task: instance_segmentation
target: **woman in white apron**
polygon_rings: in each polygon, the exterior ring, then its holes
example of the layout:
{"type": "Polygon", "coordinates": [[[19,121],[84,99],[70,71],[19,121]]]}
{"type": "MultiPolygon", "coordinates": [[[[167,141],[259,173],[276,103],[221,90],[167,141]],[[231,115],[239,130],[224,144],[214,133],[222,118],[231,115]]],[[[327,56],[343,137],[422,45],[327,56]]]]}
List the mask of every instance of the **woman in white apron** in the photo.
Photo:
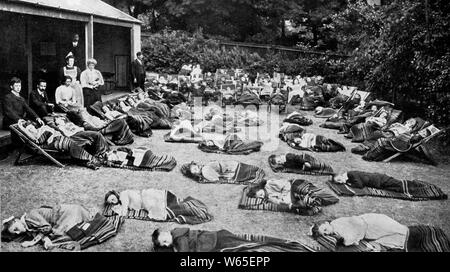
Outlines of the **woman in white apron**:
{"type": "Polygon", "coordinates": [[[64,66],[61,70],[61,78],[68,76],[72,78],[72,81],[71,86],[74,90],[75,98],[77,102],[77,106],[82,107],[84,107],[84,101],[82,88],[80,83],[80,79],[81,71],[78,67],[74,65],[75,60],[73,55],[69,54],[66,58],[66,66],[64,66]]]}

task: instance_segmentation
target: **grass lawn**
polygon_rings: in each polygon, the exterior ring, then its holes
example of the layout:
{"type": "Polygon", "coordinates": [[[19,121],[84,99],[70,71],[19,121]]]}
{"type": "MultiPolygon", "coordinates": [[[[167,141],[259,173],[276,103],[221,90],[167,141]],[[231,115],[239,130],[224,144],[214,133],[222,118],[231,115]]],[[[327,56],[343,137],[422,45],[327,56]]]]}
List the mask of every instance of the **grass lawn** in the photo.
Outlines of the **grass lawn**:
{"type": "MultiPolygon", "coordinates": [[[[302,178],[312,182],[320,187],[324,187],[328,177],[322,176],[308,176],[292,174],[276,174],[270,168],[266,159],[271,153],[298,152],[280,141],[275,151],[271,150],[278,133],[277,128],[261,135],[262,140],[267,143],[271,139],[271,144],[266,144],[262,151],[246,155],[226,155],[206,153],[199,150],[196,144],[165,143],[162,137],[168,130],[154,130],[154,135],[150,138],[135,137],[135,142],[132,147],[144,146],[150,148],[157,154],[166,153],[176,157],[178,164],[172,172],[150,172],[103,168],[97,171],[74,165],[59,168],[44,160],[39,160],[25,166],[13,166],[12,156],[0,163],[1,197],[1,218],[4,219],[12,215],[20,216],[27,211],[45,204],[68,203],[81,204],[87,208],[101,211],[105,193],[110,190],[138,189],[153,188],[170,190],[181,198],[192,196],[204,202],[209,208],[214,217],[211,222],[187,227],[212,230],[227,229],[232,232],[261,234],[300,241],[312,245],[318,245],[313,239],[307,236],[308,228],[314,221],[372,212],[385,214],[406,225],[423,224],[431,224],[442,228],[450,237],[450,216],[449,201],[420,201],[416,202],[400,200],[369,197],[340,197],[340,203],[324,208],[320,215],[311,217],[265,211],[251,211],[236,209],[244,186],[230,185],[199,184],[183,176],[180,171],[181,165],[194,160],[206,162],[213,160],[233,159],[265,168],[267,178],[283,177],[288,178],[302,178]]],[[[328,161],[336,171],[345,170],[360,170],[385,173],[400,179],[420,179],[438,185],[446,194],[450,193],[450,166],[448,157],[439,157],[440,163],[437,167],[400,159],[388,163],[363,161],[360,156],[351,153],[350,149],[356,145],[334,131],[318,127],[324,120],[312,118],[315,123],[306,130],[340,141],[347,147],[347,152],[327,153],[312,153],[315,157],[328,161]]],[[[156,227],[169,229],[182,226],[174,223],[157,223],[128,219],[117,236],[102,244],[88,249],[85,251],[151,251],[151,234],[156,227]]],[[[23,249],[18,243],[1,243],[1,251],[44,251],[43,247],[39,246],[23,249]]]]}

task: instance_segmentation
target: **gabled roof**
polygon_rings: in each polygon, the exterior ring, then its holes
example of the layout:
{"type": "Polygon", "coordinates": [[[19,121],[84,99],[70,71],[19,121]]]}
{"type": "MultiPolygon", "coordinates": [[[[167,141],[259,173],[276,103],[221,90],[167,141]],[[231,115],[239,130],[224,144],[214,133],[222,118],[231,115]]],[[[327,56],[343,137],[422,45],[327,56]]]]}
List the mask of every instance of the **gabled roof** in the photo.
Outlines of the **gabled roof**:
{"type": "Polygon", "coordinates": [[[136,23],[141,25],[141,21],[100,0],[9,0],[14,3],[20,4],[28,4],[40,7],[47,8],[62,10],[90,15],[103,17],[116,20],[136,23]]]}

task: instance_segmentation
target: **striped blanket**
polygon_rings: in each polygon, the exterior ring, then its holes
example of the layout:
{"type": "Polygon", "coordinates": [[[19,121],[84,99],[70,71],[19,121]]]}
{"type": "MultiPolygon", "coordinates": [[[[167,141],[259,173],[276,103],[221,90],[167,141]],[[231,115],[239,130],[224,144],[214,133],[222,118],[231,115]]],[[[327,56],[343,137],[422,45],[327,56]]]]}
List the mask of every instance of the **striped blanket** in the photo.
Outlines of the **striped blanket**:
{"type": "Polygon", "coordinates": [[[269,156],[269,164],[274,172],[289,173],[294,173],[308,175],[333,175],[334,171],[331,166],[321,160],[317,159],[310,155],[305,153],[300,153],[304,160],[311,164],[311,170],[305,170],[294,168],[287,168],[283,165],[272,163],[272,158],[276,156],[275,154],[269,156]]]}
{"type": "Polygon", "coordinates": [[[331,251],[340,252],[372,252],[376,247],[381,251],[388,251],[390,252],[395,251],[418,252],[450,252],[450,241],[442,229],[433,226],[421,225],[414,226],[409,226],[408,235],[406,241],[406,245],[405,250],[393,249],[382,246],[372,241],[362,240],[359,245],[345,246],[340,243],[338,238],[334,236],[320,236],[317,240],[322,246],[331,251]]]}
{"type": "MultiPolygon", "coordinates": [[[[214,218],[209,212],[207,206],[202,202],[192,197],[188,197],[182,200],[169,191],[165,191],[166,195],[166,203],[160,203],[164,205],[166,210],[166,218],[163,220],[154,219],[149,217],[147,211],[142,209],[140,210],[128,210],[128,214],[124,218],[149,221],[162,222],[175,222],[179,224],[199,224],[210,221],[214,218]]],[[[108,217],[116,215],[112,205],[106,205],[103,211],[103,215],[108,217]]]]}
{"type": "Polygon", "coordinates": [[[432,184],[423,181],[417,180],[402,180],[403,184],[403,192],[397,192],[367,187],[363,188],[359,188],[351,187],[345,184],[339,184],[331,182],[327,182],[328,186],[335,192],[339,195],[344,196],[367,196],[382,197],[416,201],[433,200],[447,199],[447,195],[438,187],[432,184]]]}
{"type": "Polygon", "coordinates": [[[346,149],[344,145],[334,140],[325,137],[321,135],[313,135],[309,133],[305,133],[301,138],[302,140],[299,144],[291,140],[286,143],[293,148],[299,150],[306,150],[318,152],[334,152],[345,151],[346,149]],[[308,136],[312,136],[308,140],[308,136]]]}
{"type": "Polygon", "coordinates": [[[296,196],[296,198],[301,198],[302,202],[305,206],[301,208],[298,207],[289,209],[287,205],[273,203],[261,198],[248,197],[248,193],[252,185],[250,185],[243,189],[242,195],[239,204],[237,208],[249,210],[265,210],[279,212],[288,212],[311,216],[321,212],[321,206],[331,205],[336,203],[340,200],[332,195],[318,188],[312,184],[303,180],[292,180],[291,194],[296,196]]]}
{"type": "Polygon", "coordinates": [[[246,234],[233,234],[236,238],[248,241],[248,243],[244,243],[238,246],[220,249],[221,252],[318,252],[323,250],[316,246],[311,246],[300,242],[272,237],[262,235],[246,234]]]}
{"type": "Polygon", "coordinates": [[[130,144],[134,142],[133,135],[128,125],[125,120],[121,119],[117,119],[112,121],[105,127],[98,131],[103,135],[111,135],[113,143],[117,145],[125,145],[130,144]]]}
{"type": "Polygon", "coordinates": [[[55,247],[70,250],[83,250],[92,246],[100,244],[108,240],[117,235],[125,219],[121,216],[112,216],[110,217],[106,217],[94,232],[87,236],[75,241],[67,235],[62,236],[52,241],[55,247]]]}
{"type": "Polygon", "coordinates": [[[160,171],[170,171],[174,169],[177,163],[174,157],[167,155],[163,155],[159,156],[154,154],[151,150],[143,148],[130,149],[130,148],[121,147],[115,150],[109,151],[107,154],[107,160],[103,161],[103,164],[108,167],[121,168],[133,170],[160,171]]]}
{"type": "MultiPolygon", "coordinates": [[[[260,182],[264,178],[265,174],[263,169],[256,166],[251,165],[243,163],[238,163],[235,173],[232,178],[220,177],[219,182],[209,180],[203,177],[199,179],[193,179],[200,183],[212,183],[233,184],[252,184],[260,182]]],[[[185,176],[189,176],[188,171],[189,173],[189,164],[185,164],[181,166],[181,171],[185,176]]]]}
{"type": "MultiPolygon", "coordinates": [[[[373,124],[361,123],[355,125],[351,127],[350,132],[351,137],[352,135],[352,142],[362,142],[367,139],[371,139],[371,138],[375,137],[375,132],[379,131],[383,128],[373,124]]],[[[398,110],[392,110],[392,111],[389,116],[384,127],[388,127],[395,122],[399,120],[402,114],[402,111],[398,110]]]]}
{"type": "Polygon", "coordinates": [[[259,151],[264,143],[260,141],[245,141],[235,134],[228,134],[224,140],[217,139],[215,140],[205,140],[199,143],[198,148],[204,152],[234,155],[246,155],[255,152],[259,151]],[[212,142],[214,145],[207,145],[212,142]]]}

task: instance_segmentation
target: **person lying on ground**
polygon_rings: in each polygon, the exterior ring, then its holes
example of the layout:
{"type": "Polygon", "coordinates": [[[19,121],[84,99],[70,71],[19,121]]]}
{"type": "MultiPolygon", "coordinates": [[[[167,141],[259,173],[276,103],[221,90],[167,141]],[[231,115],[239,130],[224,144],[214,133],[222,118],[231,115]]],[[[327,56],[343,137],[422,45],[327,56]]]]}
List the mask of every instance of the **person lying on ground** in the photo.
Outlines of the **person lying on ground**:
{"type": "Polygon", "coordinates": [[[184,175],[197,181],[215,183],[253,183],[261,180],[264,176],[264,171],[259,167],[243,163],[236,161],[226,160],[224,161],[211,161],[205,164],[198,163],[193,161],[182,166],[182,172],[184,175]]]}
{"type": "MultiPolygon", "coordinates": [[[[333,175],[332,181],[339,184],[345,184],[352,187],[361,189],[366,187],[385,190],[395,192],[404,193],[413,196],[417,196],[422,195],[423,191],[431,187],[430,184],[416,180],[400,180],[382,173],[372,173],[360,171],[348,171],[333,175]]],[[[447,195],[442,193],[442,199],[447,199],[447,195]]]]}
{"type": "Polygon", "coordinates": [[[280,252],[307,252],[314,251],[314,249],[298,242],[290,241],[272,237],[252,235],[238,235],[224,229],[219,231],[197,230],[186,228],[176,228],[170,231],[163,231],[158,228],[152,233],[153,250],[157,252],[263,252],[268,252],[273,251],[280,252]]]}
{"type": "Polygon", "coordinates": [[[93,216],[90,212],[80,205],[72,204],[61,204],[53,207],[49,206],[43,206],[39,208],[31,210],[20,217],[11,217],[3,221],[3,226],[1,234],[2,241],[12,241],[22,237],[27,240],[21,243],[22,247],[30,247],[42,242],[45,249],[50,249],[53,245],[52,240],[62,236],[73,227],[80,223],[92,220],[93,216]]]}
{"type": "Polygon", "coordinates": [[[231,133],[225,136],[221,135],[216,135],[210,138],[204,136],[204,141],[200,142],[198,148],[205,152],[210,152],[230,154],[234,154],[241,155],[259,151],[264,143],[260,141],[248,140],[244,140],[236,134],[231,133]]]}
{"type": "Polygon", "coordinates": [[[288,153],[284,154],[278,155],[272,158],[274,164],[282,165],[286,168],[304,170],[304,171],[308,171],[312,170],[312,166],[310,162],[303,160],[305,159],[301,156],[293,153],[288,153]]]}
{"type": "Polygon", "coordinates": [[[295,180],[279,179],[271,179],[267,180],[264,180],[257,184],[251,185],[249,191],[247,192],[247,196],[253,198],[260,198],[275,204],[287,206],[289,210],[296,210],[300,213],[304,213],[298,210],[307,210],[324,205],[329,205],[337,202],[338,199],[326,193],[321,192],[322,190],[304,180],[299,179],[295,180]]]}
{"type": "Polygon", "coordinates": [[[166,190],[161,190],[155,189],[149,188],[151,189],[135,190],[125,190],[120,192],[120,194],[114,190],[109,192],[105,196],[105,205],[114,205],[113,209],[118,215],[123,216],[127,216],[129,210],[138,211],[142,209],[148,212],[148,217],[152,219],[165,220],[167,216],[167,213],[165,204],[166,190]]]}
{"type": "Polygon", "coordinates": [[[390,248],[404,249],[405,244],[408,232],[408,227],[399,223],[387,215],[374,213],[368,213],[357,216],[343,217],[331,221],[327,221],[313,225],[309,233],[315,238],[328,235],[337,237],[340,239],[344,246],[359,245],[362,240],[368,240],[373,241],[383,246],[390,248]]]}

